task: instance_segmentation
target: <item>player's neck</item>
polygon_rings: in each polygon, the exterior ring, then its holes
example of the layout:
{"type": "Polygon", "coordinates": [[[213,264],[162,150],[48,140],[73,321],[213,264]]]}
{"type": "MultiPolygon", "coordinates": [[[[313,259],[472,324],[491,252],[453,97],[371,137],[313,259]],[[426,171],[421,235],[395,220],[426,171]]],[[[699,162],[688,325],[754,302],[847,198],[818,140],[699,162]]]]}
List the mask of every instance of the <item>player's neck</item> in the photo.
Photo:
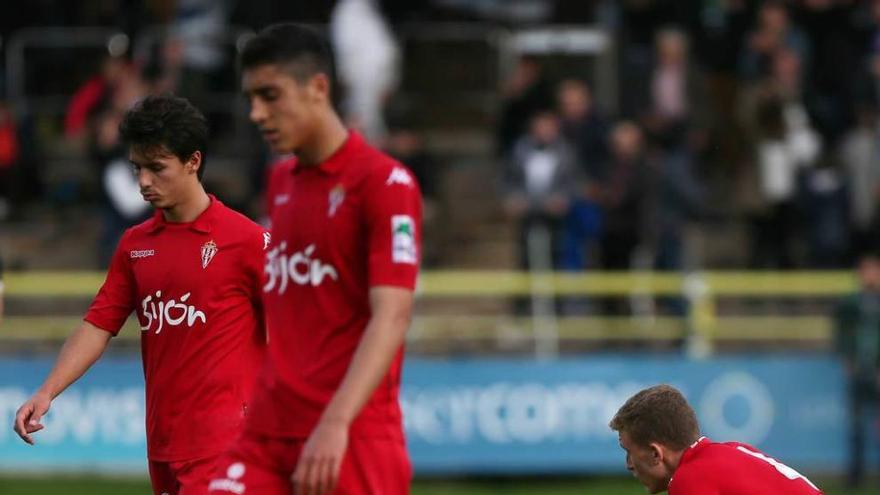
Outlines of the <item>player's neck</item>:
{"type": "Polygon", "coordinates": [[[348,131],[335,112],[331,112],[326,117],[319,122],[313,132],[312,139],[297,150],[296,153],[298,163],[304,166],[315,166],[325,161],[341,148],[348,138],[348,131]]]}
{"type": "Polygon", "coordinates": [[[211,199],[199,183],[199,187],[191,194],[184,198],[173,206],[162,211],[165,221],[171,223],[187,223],[195,221],[210,205],[211,199]]]}

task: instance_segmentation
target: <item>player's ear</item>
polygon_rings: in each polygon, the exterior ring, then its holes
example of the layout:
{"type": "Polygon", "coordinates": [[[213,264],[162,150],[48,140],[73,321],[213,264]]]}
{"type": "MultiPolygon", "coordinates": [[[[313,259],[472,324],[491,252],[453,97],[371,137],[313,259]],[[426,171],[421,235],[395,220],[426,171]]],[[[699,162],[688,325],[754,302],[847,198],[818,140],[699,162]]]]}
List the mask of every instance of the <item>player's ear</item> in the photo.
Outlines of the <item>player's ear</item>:
{"type": "Polygon", "coordinates": [[[662,445],[656,442],[651,442],[648,447],[651,454],[651,461],[653,465],[657,465],[663,462],[665,455],[665,450],[662,445]]]}
{"type": "Polygon", "coordinates": [[[190,157],[185,166],[189,173],[197,174],[199,169],[201,168],[202,160],[202,155],[200,151],[196,150],[190,157]]]}
{"type": "Polygon", "coordinates": [[[331,97],[330,93],[331,89],[330,78],[325,74],[319,72],[311,77],[309,81],[309,94],[316,100],[321,99],[329,101],[331,97]]]}

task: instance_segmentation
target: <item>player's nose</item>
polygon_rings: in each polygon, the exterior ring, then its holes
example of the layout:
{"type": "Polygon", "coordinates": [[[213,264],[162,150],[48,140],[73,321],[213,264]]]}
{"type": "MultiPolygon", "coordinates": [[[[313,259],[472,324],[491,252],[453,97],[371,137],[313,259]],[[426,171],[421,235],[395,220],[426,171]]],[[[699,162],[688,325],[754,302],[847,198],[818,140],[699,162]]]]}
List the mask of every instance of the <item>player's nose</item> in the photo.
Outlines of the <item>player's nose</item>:
{"type": "Polygon", "coordinates": [[[152,183],[152,179],[150,175],[149,171],[142,168],[137,173],[137,180],[141,190],[148,188],[152,183]]]}
{"type": "Polygon", "coordinates": [[[258,101],[253,101],[251,104],[249,114],[249,119],[255,124],[259,125],[265,122],[267,117],[267,113],[266,109],[264,105],[258,101]]]}

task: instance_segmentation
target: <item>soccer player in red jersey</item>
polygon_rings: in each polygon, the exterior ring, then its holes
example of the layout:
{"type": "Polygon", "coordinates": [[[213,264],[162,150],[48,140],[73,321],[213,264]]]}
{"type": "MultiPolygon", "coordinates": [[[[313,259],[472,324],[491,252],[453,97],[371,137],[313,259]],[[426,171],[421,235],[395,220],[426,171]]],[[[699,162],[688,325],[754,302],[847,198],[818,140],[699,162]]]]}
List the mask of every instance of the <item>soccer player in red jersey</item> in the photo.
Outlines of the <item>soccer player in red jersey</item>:
{"type": "Polygon", "coordinates": [[[266,28],[246,44],[241,55],[243,90],[250,102],[250,116],[275,152],[296,154],[295,160],[272,175],[272,243],[266,257],[264,299],[269,346],[268,364],[258,380],[244,434],[230,454],[223,476],[211,482],[211,491],[228,493],[291,494],[408,494],[412,469],[405,449],[399,401],[403,341],[411,316],[418,267],[421,230],[421,200],[418,186],[407,168],[367,144],[360,135],[345,128],[332,103],[334,79],[332,51],[324,37],[312,29],[289,23],[266,28]]]}
{"type": "Polygon", "coordinates": [[[24,441],[33,444],[32,434],[44,427],[40,422],[54,398],[86,372],[99,357],[134,310],[140,323],[142,355],[146,386],[146,421],[149,468],[154,494],[205,494],[218,459],[241,432],[256,376],[265,359],[265,337],[261,304],[263,258],[270,237],[261,227],[206,193],[200,181],[204,170],[208,125],[203,115],[185,99],[169,96],[147,97],[128,112],[120,126],[121,138],[129,145],[130,157],[143,197],[157,209],[153,218],[126,231],[119,243],[105,281],[84,318],[83,324],[69,337],[46,381],[16,413],[15,429],[24,441]]]}
{"type": "Polygon", "coordinates": [[[619,433],[620,446],[626,451],[626,466],[651,494],[667,491],[671,495],[816,495],[822,493],[812,482],[798,472],[748,445],[736,442],[716,443],[700,435],[696,414],[679,391],[669,385],[660,385],[643,390],[632,397],[621,407],[610,423],[610,427],[619,433]]]}

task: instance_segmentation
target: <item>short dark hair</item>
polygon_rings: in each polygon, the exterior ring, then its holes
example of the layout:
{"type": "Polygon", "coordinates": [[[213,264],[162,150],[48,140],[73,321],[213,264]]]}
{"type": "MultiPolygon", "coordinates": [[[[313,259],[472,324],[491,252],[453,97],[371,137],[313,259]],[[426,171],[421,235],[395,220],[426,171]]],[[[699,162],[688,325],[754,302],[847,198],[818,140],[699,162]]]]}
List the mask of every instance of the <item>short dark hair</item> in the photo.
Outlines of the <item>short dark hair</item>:
{"type": "Polygon", "coordinates": [[[137,152],[149,156],[161,155],[168,152],[184,162],[188,161],[196,151],[200,151],[203,157],[197,174],[200,181],[205,169],[205,153],[208,137],[208,123],[204,115],[186,99],[168,94],[147,96],[132,107],[125,115],[119,127],[121,140],[137,152]]]}
{"type": "Polygon", "coordinates": [[[262,65],[276,64],[284,67],[298,82],[304,82],[320,72],[327,76],[331,85],[331,95],[336,96],[336,69],[332,47],[324,34],[309,26],[293,23],[281,23],[268,26],[247,41],[240,55],[240,69],[244,71],[262,65]]]}
{"type": "Polygon", "coordinates": [[[699,438],[699,424],[694,411],[680,392],[670,385],[658,385],[643,390],[631,397],[619,410],[609,424],[611,429],[620,432],[626,432],[635,444],[645,447],[654,442],[679,450],[684,450],[699,438]]]}

